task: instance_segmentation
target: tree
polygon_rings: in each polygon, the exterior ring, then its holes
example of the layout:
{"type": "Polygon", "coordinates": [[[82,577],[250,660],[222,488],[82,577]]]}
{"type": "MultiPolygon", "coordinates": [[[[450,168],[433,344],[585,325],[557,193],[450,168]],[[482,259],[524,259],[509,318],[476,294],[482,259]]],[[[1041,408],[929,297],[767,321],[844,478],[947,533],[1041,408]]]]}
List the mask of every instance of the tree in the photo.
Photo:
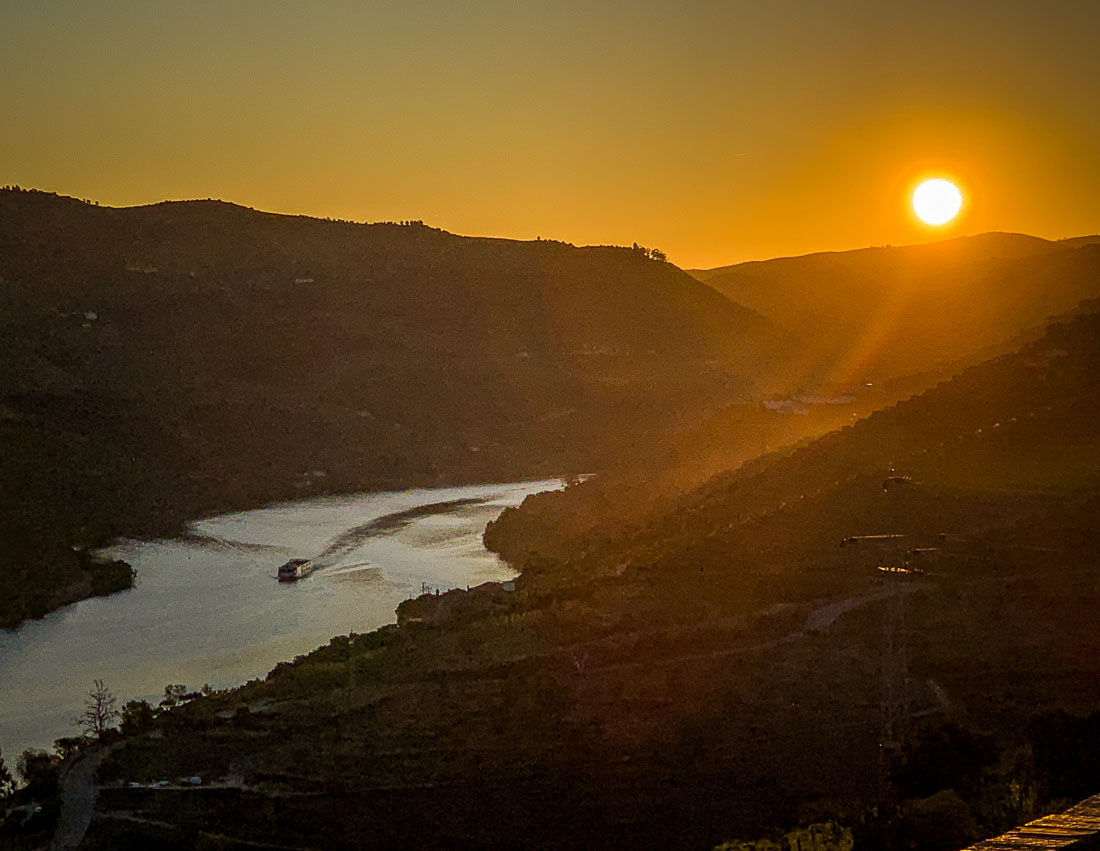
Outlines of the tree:
{"type": "Polygon", "coordinates": [[[901,832],[904,839],[903,848],[919,849],[919,851],[951,851],[968,845],[980,835],[974,815],[963,799],[953,790],[942,790],[929,797],[917,800],[910,799],[902,804],[901,832]]]}
{"type": "Polygon", "coordinates": [[[35,750],[26,750],[20,756],[17,763],[17,771],[24,781],[27,789],[32,797],[51,797],[56,787],[58,772],[60,761],[55,757],[43,751],[35,750]]]}
{"type": "Polygon", "coordinates": [[[95,736],[102,739],[108,731],[115,728],[121,716],[116,707],[117,701],[115,696],[105,686],[102,680],[95,679],[93,690],[88,693],[88,698],[85,702],[85,712],[74,721],[83,731],[86,736],[95,736]]]}
{"type": "Polygon", "coordinates": [[[0,752],[0,802],[9,797],[14,790],[14,778],[4,761],[2,754],[0,752]]]}
{"type": "Polygon", "coordinates": [[[54,751],[58,758],[63,761],[69,758],[78,752],[80,747],[84,742],[83,737],[62,737],[54,741],[54,751]]]}
{"type": "Polygon", "coordinates": [[[163,700],[161,702],[161,706],[173,707],[179,704],[187,693],[187,687],[183,684],[170,684],[165,687],[163,700]]]}
{"type": "Polygon", "coordinates": [[[951,722],[945,722],[920,728],[907,746],[901,762],[892,769],[892,780],[902,798],[925,798],[940,790],[955,789],[966,798],[976,796],[982,783],[985,768],[995,763],[999,755],[995,740],[988,734],[951,722]]]}
{"type": "Polygon", "coordinates": [[[780,839],[766,839],[727,842],[715,847],[714,851],[786,851],[786,849],[800,849],[800,851],[851,851],[854,847],[853,833],[851,829],[831,821],[813,824],[795,829],[787,833],[780,839]]]}
{"type": "Polygon", "coordinates": [[[131,700],[124,705],[121,714],[121,731],[127,734],[140,732],[150,727],[156,717],[152,706],[145,700],[131,700]]]}

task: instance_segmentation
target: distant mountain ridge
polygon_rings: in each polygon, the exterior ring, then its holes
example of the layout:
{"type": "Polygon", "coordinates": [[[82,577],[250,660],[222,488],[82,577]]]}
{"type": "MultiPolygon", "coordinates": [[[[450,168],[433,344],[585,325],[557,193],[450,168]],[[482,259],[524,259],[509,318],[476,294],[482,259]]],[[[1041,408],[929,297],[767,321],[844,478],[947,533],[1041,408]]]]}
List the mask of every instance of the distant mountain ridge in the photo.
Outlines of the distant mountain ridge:
{"type": "Polygon", "coordinates": [[[806,344],[804,361],[799,364],[803,380],[882,380],[928,369],[996,344],[1049,317],[1073,309],[1080,301],[1100,295],[1100,237],[1088,236],[1053,242],[1019,234],[992,233],[922,245],[863,249],[750,262],[691,273],[730,298],[767,316],[806,344]]]}
{"type": "Polygon", "coordinates": [[[1015,232],[992,231],[980,234],[899,246],[872,246],[856,249],[816,252],[797,255],[788,255],[762,260],[753,260],[705,269],[686,269],[695,277],[704,280],[738,269],[745,270],[759,265],[808,260],[812,258],[855,258],[880,253],[893,253],[901,257],[911,257],[933,252],[940,253],[946,248],[957,257],[964,257],[970,260],[997,259],[1010,259],[1100,243],[1100,234],[1088,235],[1051,240],[1015,232]]]}

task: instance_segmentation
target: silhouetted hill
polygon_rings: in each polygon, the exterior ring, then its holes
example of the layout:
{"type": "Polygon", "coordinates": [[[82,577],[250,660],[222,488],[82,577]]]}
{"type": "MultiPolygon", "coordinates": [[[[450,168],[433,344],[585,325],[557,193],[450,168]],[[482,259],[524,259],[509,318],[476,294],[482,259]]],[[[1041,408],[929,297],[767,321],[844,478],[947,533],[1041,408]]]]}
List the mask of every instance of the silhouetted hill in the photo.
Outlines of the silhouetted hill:
{"type": "Polygon", "coordinates": [[[262,213],[217,201],[176,202],[116,210],[45,193],[0,190],[0,541],[0,580],[7,587],[0,625],[86,592],[88,582],[69,546],[86,547],[117,533],[163,532],[196,513],[324,492],[540,475],[597,468],[673,422],[748,392],[782,342],[773,324],[673,267],[628,249],[459,237],[417,223],[364,225],[262,213]]]}
{"type": "Polygon", "coordinates": [[[1058,247],[1068,248],[1081,247],[1088,245],[1093,245],[1100,244],[1100,235],[1088,235],[1084,236],[1063,239],[1052,243],[1058,247]]]}
{"type": "Polygon", "coordinates": [[[846,265],[855,270],[869,263],[884,268],[922,262],[947,266],[992,259],[1012,259],[1046,253],[1064,247],[1077,247],[1100,240],[1100,236],[1085,236],[1053,241],[1024,234],[1001,232],[991,232],[969,237],[961,237],[903,246],[882,246],[844,251],[831,251],[777,258],[761,261],[749,261],[706,269],[687,270],[693,275],[704,280],[740,270],[752,270],[766,264],[824,266],[846,265]]]}
{"type": "Polygon", "coordinates": [[[881,380],[933,368],[938,364],[971,356],[1100,293],[1100,246],[1095,236],[1052,242],[1024,235],[995,233],[922,245],[817,254],[741,264],[692,273],[727,296],[771,318],[805,342],[804,357],[793,374],[803,382],[881,380]]]}

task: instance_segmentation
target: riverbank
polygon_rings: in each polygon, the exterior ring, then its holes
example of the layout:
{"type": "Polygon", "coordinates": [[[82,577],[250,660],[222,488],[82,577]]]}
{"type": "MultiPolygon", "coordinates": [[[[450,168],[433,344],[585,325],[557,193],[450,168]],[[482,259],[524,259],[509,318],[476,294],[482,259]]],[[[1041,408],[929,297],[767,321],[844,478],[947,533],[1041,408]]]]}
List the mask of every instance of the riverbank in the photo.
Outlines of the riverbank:
{"type": "Polygon", "coordinates": [[[460,467],[447,476],[438,473],[360,478],[322,470],[284,476],[265,483],[254,477],[220,478],[200,487],[195,479],[168,480],[142,503],[137,492],[131,498],[95,501],[93,516],[75,515],[55,518],[51,528],[32,529],[23,526],[11,529],[9,550],[0,554],[0,576],[7,591],[0,598],[0,631],[17,629],[23,623],[43,617],[85,599],[132,588],[131,576],[89,554],[108,548],[117,539],[173,539],[184,535],[196,517],[209,517],[304,499],[335,497],[423,488],[451,487],[553,478],[562,468],[549,464],[493,465],[482,462],[470,471],[460,467]]]}
{"type": "Polygon", "coordinates": [[[167,683],[228,687],[268,673],[275,665],[318,648],[335,635],[369,631],[394,621],[397,605],[427,588],[443,591],[513,578],[514,572],[482,547],[480,539],[485,523],[530,493],[561,486],[558,479],[310,499],[211,517],[191,523],[183,536],[151,541],[123,540],[106,551],[106,556],[134,564],[139,581],[128,594],[92,599],[0,635],[0,680],[11,686],[0,709],[0,745],[9,755],[30,746],[49,747],[55,737],[71,733],[70,719],[79,709],[92,678],[102,678],[120,699],[158,697],[167,683]],[[289,585],[275,581],[276,567],[290,557],[315,557],[322,566],[307,579],[289,585]]]}
{"type": "Polygon", "coordinates": [[[23,604],[13,605],[9,595],[8,605],[0,616],[0,631],[17,629],[23,622],[44,617],[52,612],[89,598],[109,595],[132,588],[135,580],[135,575],[130,565],[124,561],[98,558],[83,550],[72,552],[65,559],[72,564],[68,583],[59,587],[47,587],[31,596],[23,604]]]}
{"type": "MultiPolygon", "coordinates": [[[[807,821],[839,820],[863,836],[928,828],[943,801],[929,795],[903,774],[881,820],[873,807],[879,766],[881,631],[892,601],[904,597],[913,619],[913,719],[988,750],[983,789],[997,801],[985,830],[1052,803],[1052,799],[1014,800],[1013,785],[1046,783],[1042,771],[1008,759],[1018,752],[1043,753],[1030,737],[1052,722],[1034,714],[1043,693],[1086,707],[1096,690],[1082,695],[1076,639],[1049,634],[1031,621],[1036,588],[1015,582],[1007,593],[1003,571],[965,566],[901,589],[884,588],[865,573],[856,594],[799,602],[737,606],[720,616],[697,586],[684,590],[685,575],[657,590],[641,577],[583,580],[579,573],[548,591],[546,573],[535,573],[510,593],[491,590],[424,598],[401,626],[341,637],[255,682],[172,710],[141,735],[131,736],[102,773],[107,790],[88,842],[93,850],[146,839],[184,848],[192,836],[220,836],[224,845],[268,842],[307,848],[513,847],[532,841],[554,848],[712,847],[731,838],[769,835],[807,821]],[[130,789],[128,783],[201,774],[209,789],[130,789]],[[660,620],[651,605],[674,597],[683,604],[682,616],[660,620]],[[910,807],[899,817],[894,806],[908,795],[910,807]],[[1014,707],[1028,707],[1023,717],[1003,718],[1014,707]]],[[[1079,585],[1044,586],[1045,602],[1076,623],[1096,605],[1096,589],[1081,576],[1079,585]]],[[[918,737],[906,753],[953,760],[952,775],[961,777],[970,753],[942,755],[918,737]]],[[[1082,737],[1094,728],[1053,719],[1082,737]]]]}

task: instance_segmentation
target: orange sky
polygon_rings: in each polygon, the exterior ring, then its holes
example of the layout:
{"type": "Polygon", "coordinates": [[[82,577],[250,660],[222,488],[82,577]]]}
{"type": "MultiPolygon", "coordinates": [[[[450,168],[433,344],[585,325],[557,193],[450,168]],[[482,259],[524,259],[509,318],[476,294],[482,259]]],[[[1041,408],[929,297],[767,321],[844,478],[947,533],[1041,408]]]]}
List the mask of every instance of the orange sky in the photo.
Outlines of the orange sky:
{"type": "Polygon", "coordinates": [[[263,209],[362,220],[419,219],[457,233],[660,247],[681,267],[708,267],[752,258],[924,240],[992,230],[1020,231],[1053,238],[1100,231],[1100,4],[1091,0],[1032,2],[841,2],[837,0],[566,2],[411,0],[396,2],[102,0],[95,2],[8,0],[0,7],[0,180],[121,205],[175,198],[218,197],[263,209]],[[955,176],[967,197],[963,215],[951,226],[932,229],[914,220],[907,201],[916,179],[929,173],[955,176]]]}

